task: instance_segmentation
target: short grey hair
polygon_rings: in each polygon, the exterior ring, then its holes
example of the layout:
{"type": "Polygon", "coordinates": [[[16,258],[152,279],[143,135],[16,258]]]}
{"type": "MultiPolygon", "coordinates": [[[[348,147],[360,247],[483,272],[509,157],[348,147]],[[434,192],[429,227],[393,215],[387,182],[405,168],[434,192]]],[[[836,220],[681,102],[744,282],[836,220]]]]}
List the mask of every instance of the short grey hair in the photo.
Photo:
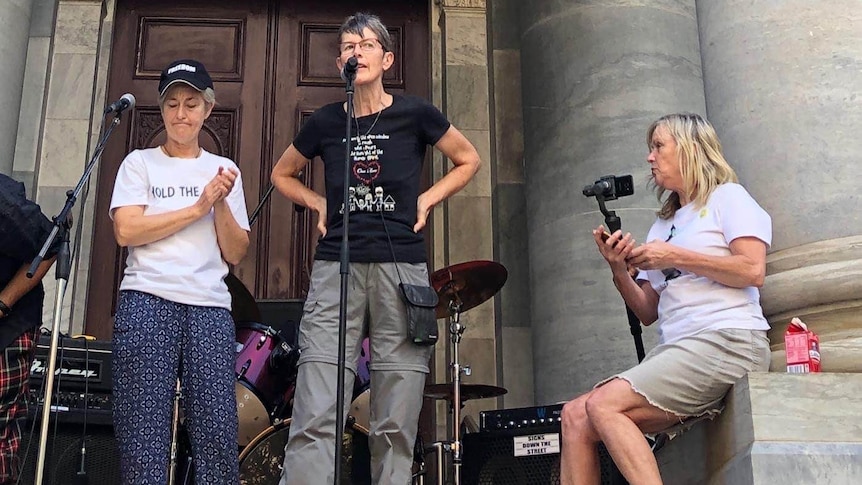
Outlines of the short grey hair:
{"type": "Polygon", "coordinates": [[[377,37],[385,52],[393,52],[392,40],[386,27],[378,16],[370,13],[357,12],[357,13],[345,19],[340,28],[338,34],[338,42],[340,43],[344,34],[347,33],[363,36],[363,32],[366,28],[372,31],[377,37]]]}
{"type": "MultiPolygon", "coordinates": [[[[207,107],[215,106],[216,102],[215,93],[213,89],[209,87],[200,92],[207,107]]],[[[160,95],[158,99],[159,107],[162,108],[166,100],[168,94],[174,86],[169,87],[171,88],[166,89],[164,93],[160,95]]],[[[191,87],[189,84],[185,83],[184,84],[191,87]]]]}

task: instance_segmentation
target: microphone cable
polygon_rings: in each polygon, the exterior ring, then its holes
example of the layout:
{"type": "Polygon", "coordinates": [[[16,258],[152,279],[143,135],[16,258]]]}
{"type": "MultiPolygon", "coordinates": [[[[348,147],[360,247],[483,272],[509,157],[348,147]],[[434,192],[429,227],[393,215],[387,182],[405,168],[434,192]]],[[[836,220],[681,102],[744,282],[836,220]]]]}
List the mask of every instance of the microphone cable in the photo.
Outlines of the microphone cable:
{"type": "Polygon", "coordinates": [[[80,461],[79,469],[76,474],[75,481],[75,485],[85,485],[89,484],[86,469],[86,451],[89,399],[90,361],[90,355],[89,342],[96,338],[88,335],[77,335],[72,338],[82,338],[84,342],[85,355],[84,374],[83,413],[81,438],[80,461]]]}

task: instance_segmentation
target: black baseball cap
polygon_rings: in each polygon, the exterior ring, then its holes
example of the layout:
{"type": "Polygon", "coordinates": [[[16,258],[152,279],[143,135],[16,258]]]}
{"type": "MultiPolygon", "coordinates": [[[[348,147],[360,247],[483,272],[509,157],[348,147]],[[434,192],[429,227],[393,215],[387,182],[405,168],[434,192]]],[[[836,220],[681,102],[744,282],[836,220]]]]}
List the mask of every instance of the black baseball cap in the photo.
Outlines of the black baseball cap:
{"type": "Polygon", "coordinates": [[[190,59],[181,59],[172,62],[162,71],[158,88],[160,96],[164,95],[165,91],[172,85],[178,82],[186,83],[199,91],[203,91],[207,88],[213,88],[213,82],[204,65],[198,61],[190,59]]]}

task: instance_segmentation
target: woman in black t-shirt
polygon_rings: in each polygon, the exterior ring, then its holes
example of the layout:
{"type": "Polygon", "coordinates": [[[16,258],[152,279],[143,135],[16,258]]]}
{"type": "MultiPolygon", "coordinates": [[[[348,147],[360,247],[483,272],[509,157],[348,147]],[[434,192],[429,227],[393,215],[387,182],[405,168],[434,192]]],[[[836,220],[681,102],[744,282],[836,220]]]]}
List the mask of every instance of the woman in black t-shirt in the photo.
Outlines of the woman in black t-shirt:
{"type": "MultiPolygon", "coordinates": [[[[349,215],[350,277],[347,309],[346,364],[352,372],[346,373],[345,392],[350,393],[362,338],[369,335],[371,355],[371,416],[369,442],[372,458],[372,483],[408,483],[426,374],[432,347],[415,346],[407,337],[406,310],[398,290],[398,282],[429,285],[422,230],[433,207],[465,186],[478,170],[480,159],[473,145],[433,106],[421,98],[388,94],[383,87],[383,74],[395,62],[389,33],[377,16],[358,13],[345,21],[339,32],[340,41],[336,67],[340,70],[354,55],[357,60],[349,190],[349,215]],[[420,177],[427,145],[434,146],[453,162],[454,167],[427,190],[420,194],[420,177]]],[[[343,228],[343,208],[346,101],[321,107],[308,120],[273,169],[272,182],[285,197],[318,213],[317,228],[320,234],[309,291],[300,328],[299,345],[302,351],[282,484],[333,483],[340,273],[338,261],[343,228]],[[322,158],[325,169],[325,197],[309,189],[296,177],[314,157],[322,158]]],[[[348,394],[345,400],[345,416],[350,403],[348,394]]]]}

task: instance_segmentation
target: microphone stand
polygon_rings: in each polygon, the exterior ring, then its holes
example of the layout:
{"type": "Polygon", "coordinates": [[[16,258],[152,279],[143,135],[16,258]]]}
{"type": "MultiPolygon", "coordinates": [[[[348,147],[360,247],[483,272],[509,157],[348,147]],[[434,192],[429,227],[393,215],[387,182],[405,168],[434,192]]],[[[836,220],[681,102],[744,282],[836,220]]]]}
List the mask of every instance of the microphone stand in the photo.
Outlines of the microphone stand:
{"type": "Polygon", "coordinates": [[[71,258],[69,242],[69,231],[71,227],[70,214],[78,196],[89,179],[94,168],[103,151],[107,140],[115,128],[121,121],[121,112],[117,112],[114,118],[95,148],[94,153],[77,185],[74,190],[66,191],[67,199],[65,205],[57,216],[53,218],[54,226],[38,254],[31,263],[27,273],[27,277],[32,277],[56,239],[61,241],[57,256],[56,279],[57,280],[54,311],[51,330],[51,341],[49,353],[48,367],[45,373],[45,394],[43,404],[39,445],[35,479],[34,485],[42,485],[44,476],[45,455],[48,433],[54,378],[59,337],[59,326],[62,313],[62,301],[71,270],[71,258]]]}
{"type": "MultiPolygon", "coordinates": [[[[639,363],[644,359],[645,353],[642,335],[642,330],[640,322],[638,318],[628,304],[626,304],[626,311],[631,333],[633,337],[639,363]]],[[[598,203],[600,210],[605,217],[605,222],[608,228],[608,232],[612,234],[621,228],[621,221],[614,211],[608,211],[606,207],[604,194],[598,193],[594,195],[598,203]]]]}
{"type": "Polygon", "coordinates": [[[351,123],[354,113],[353,101],[354,97],[354,82],[356,74],[355,70],[344,69],[345,89],[347,97],[346,108],[346,143],[344,170],[342,218],[343,230],[340,255],[340,298],[338,348],[338,356],[336,412],[334,484],[340,483],[342,463],[343,438],[345,421],[344,412],[344,388],[346,349],[346,329],[349,274],[349,216],[350,212],[349,197],[349,188],[351,168],[351,123]]]}
{"type": "Polygon", "coordinates": [[[263,207],[273,192],[274,186],[273,184],[270,184],[267,190],[257,206],[253,211],[249,219],[249,227],[253,226],[261,211],[263,207]]]}

